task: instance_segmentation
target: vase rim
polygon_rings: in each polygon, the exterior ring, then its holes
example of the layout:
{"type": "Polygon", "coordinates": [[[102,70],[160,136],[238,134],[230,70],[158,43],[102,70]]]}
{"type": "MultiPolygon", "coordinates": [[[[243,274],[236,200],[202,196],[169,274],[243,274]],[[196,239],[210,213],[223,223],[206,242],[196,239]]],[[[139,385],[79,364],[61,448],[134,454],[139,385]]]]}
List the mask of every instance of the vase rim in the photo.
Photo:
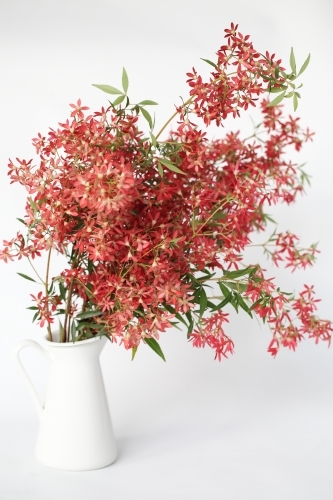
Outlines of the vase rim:
{"type": "MultiPolygon", "coordinates": [[[[75,342],[69,341],[71,342],[66,342],[52,341],[48,340],[48,335],[44,335],[46,336],[43,336],[43,342],[47,344],[49,346],[60,348],[73,347],[81,345],[85,345],[89,343],[95,342],[99,340],[102,340],[103,336],[101,337],[98,335],[92,338],[78,341],[74,343],[75,342]]],[[[54,336],[59,337],[59,331],[55,331],[51,333],[53,337],[54,336]]]]}

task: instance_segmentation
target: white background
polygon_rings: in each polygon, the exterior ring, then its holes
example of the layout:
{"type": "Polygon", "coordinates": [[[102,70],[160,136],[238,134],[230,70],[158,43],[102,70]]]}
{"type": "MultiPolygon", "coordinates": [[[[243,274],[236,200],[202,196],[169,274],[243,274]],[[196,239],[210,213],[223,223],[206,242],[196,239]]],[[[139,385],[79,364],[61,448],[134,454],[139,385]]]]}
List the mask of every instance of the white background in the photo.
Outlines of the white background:
{"type": "MultiPolygon", "coordinates": [[[[332,459],[333,449],[333,351],[305,340],[295,354],[284,349],[274,361],[266,351],[270,337],[266,328],[243,316],[234,318],[229,328],[237,346],[234,356],[220,363],[213,361],[213,351],[193,349],[187,342],[185,334],[175,330],[163,335],[161,343],[167,359],[165,364],[146,347],[139,350],[135,362],[130,362],[130,354],[120,347],[107,345],[101,357],[120,457],[111,467],[88,473],[66,473],[45,468],[36,462],[33,455],[38,423],[32,402],[12,364],[11,349],[22,338],[41,339],[41,328],[31,325],[29,294],[38,291],[34,284],[21,279],[15,272],[31,273],[27,262],[1,264],[0,285],[1,384],[0,399],[0,500],[112,499],[117,500],[249,500],[330,500],[333,496],[332,459]]],[[[107,95],[92,87],[91,83],[104,83],[119,86],[123,65],[128,70],[131,100],[154,99],[160,104],[157,110],[157,130],[170,115],[180,96],[187,97],[186,74],[194,65],[198,70],[205,68],[199,57],[212,58],[223,42],[223,31],[232,21],[239,23],[242,34],[250,34],[256,48],[260,51],[276,52],[287,63],[291,45],[300,64],[311,51],[312,61],[303,78],[302,99],[297,113],[316,134],[314,142],[304,148],[297,161],[307,161],[307,170],[313,177],[308,194],[291,207],[279,207],[269,210],[279,221],[281,230],[289,229],[300,236],[305,246],[319,240],[321,252],[316,266],[305,273],[291,273],[266,266],[285,289],[299,290],[303,283],[314,284],[320,298],[319,315],[333,320],[331,287],[333,242],[331,236],[333,171],[332,166],[332,38],[333,5],[329,0],[269,2],[262,0],[224,2],[216,0],[143,0],[139,1],[85,0],[0,0],[1,65],[0,98],[1,121],[0,240],[13,238],[20,225],[14,217],[22,217],[26,194],[22,187],[8,184],[7,158],[33,158],[31,139],[69,116],[68,104],[80,99],[94,110],[107,104],[107,95]]],[[[27,348],[22,357],[42,397],[46,387],[47,363],[27,348]]],[[[247,114],[237,126],[246,129],[251,124],[247,114]]],[[[261,253],[253,251],[251,263],[258,262],[261,253]]]]}

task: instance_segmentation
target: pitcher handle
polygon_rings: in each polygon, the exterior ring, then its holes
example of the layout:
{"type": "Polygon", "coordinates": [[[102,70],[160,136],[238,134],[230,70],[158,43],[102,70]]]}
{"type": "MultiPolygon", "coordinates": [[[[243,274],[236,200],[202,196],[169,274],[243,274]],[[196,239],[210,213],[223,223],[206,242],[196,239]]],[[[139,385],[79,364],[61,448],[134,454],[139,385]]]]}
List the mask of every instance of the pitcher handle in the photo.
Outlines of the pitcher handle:
{"type": "Polygon", "coordinates": [[[35,389],[20,359],[19,354],[22,349],[29,346],[33,347],[39,351],[42,355],[48,359],[52,358],[51,357],[48,351],[47,351],[38,343],[32,340],[25,339],[27,340],[23,340],[17,344],[13,351],[13,360],[25,382],[30,393],[33,399],[39,417],[41,417],[44,409],[42,405],[35,389]]]}

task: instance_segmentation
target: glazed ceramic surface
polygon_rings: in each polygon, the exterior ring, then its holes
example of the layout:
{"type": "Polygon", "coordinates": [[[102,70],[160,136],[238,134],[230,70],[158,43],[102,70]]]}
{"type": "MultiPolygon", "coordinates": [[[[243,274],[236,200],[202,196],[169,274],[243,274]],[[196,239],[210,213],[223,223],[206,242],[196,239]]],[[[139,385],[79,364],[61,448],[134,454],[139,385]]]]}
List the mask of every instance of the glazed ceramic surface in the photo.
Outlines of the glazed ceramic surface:
{"type": "Polygon", "coordinates": [[[14,351],[14,360],[23,377],[32,396],[40,419],[40,425],[36,448],[36,456],[39,462],[51,468],[72,471],[81,471],[101,468],[111,464],[115,460],[117,452],[107,399],[99,359],[101,352],[107,341],[105,337],[92,339],[71,343],[50,342],[45,339],[42,345],[32,340],[23,340],[16,347],[14,351]],[[33,347],[50,360],[51,366],[44,406],[42,406],[35,390],[19,358],[19,352],[26,347],[33,347]]]}

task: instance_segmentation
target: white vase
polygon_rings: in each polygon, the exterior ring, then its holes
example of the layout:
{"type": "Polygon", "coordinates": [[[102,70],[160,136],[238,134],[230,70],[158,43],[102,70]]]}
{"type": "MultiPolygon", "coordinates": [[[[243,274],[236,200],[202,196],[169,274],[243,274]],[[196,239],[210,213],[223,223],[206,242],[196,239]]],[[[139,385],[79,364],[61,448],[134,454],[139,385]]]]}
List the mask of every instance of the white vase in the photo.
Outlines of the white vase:
{"type": "Polygon", "coordinates": [[[22,340],[13,351],[15,362],[24,379],[33,398],[40,420],[40,425],[36,449],[36,458],[42,464],[52,468],[70,471],[81,471],[97,469],[111,464],[116,458],[117,453],[110,415],[99,359],[101,352],[107,341],[106,337],[96,337],[91,339],[72,343],[51,342],[45,339],[42,346],[33,340],[22,340]],[[20,350],[28,346],[34,347],[51,361],[51,366],[44,407],[42,406],[35,390],[20,360],[19,355],[20,350]]]}

